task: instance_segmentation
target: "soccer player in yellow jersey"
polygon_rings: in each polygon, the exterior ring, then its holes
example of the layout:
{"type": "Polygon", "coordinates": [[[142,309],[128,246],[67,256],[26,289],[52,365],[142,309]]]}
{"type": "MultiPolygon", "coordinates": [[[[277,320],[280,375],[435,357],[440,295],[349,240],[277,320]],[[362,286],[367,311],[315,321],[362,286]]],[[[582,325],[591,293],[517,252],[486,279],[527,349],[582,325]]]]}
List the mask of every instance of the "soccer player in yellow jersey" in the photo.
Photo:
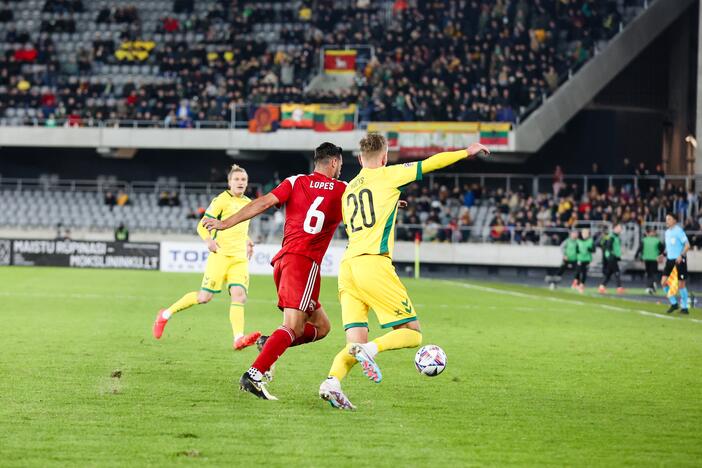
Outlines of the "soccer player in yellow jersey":
{"type": "MultiPolygon", "coordinates": [[[[234,340],[233,348],[237,350],[253,345],[260,336],[258,331],[244,336],[244,310],[249,284],[248,262],[253,250],[253,243],[248,237],[249,221],[245,221],[230,229],[219,231],[209,231],[199,222],[196,230],[211,252],[207,259],[206,268],[199,292],[189,292],[169,307],[159,311],[153,327],[153,336],[158,339],[161,337],[166,324],[173,315],[194,305],[208,303],[223,287],[230,291],[231,301],[229,307],[229,314],[234,340]]],[[[229,190],[224,191],[214,198],[205,213],[204,217],[221,219],[230,217],[252,201],[244,195],[248,182],[248,176],[245,170],[237,165],[233,165],[228,175],[229,190]]]]}
{"type": "Polygon", "coordinates": [[[338,281],[339,296],[347,344],[335,357],[327,379],[320,386],[319,395],[334,407],[342,409],[354,409],[354,406],[342,392],[340,382],[357,362],[361,364],[364,374],[378,384],[383,377],[374,357],[380,352],[396,349],[418,347],[423,340],[416,311],[392,264],[396,211],[402,188],[415,181],[421,180],[423,175],[481,153],[490,154],[486,147],[476,143],[464,150],[440,153],[419,162],[387,166],[387,142],[382,135],[370,133],[360,141],[362,170],[348,185],[342,197],[343,218],[349,238],[347,249],[341,263],[338,281]],[[368,343],[368,313],[372,307],[382,329],[392,330],[368,343]]]}

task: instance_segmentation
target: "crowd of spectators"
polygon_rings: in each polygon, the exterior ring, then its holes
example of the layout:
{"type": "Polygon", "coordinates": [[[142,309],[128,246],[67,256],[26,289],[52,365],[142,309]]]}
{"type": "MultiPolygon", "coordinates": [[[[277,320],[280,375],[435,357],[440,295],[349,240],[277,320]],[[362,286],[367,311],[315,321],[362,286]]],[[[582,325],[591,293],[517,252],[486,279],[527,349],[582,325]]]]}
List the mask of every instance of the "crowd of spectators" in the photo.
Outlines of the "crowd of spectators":
{"type": "MultiPolygon", "coordinates": [[[[446,242],[487,241],[491,242],[560,245],[570,229],[584,227],[596,228],[613,223],[641,226],[655,222],[661,227],[666,213],[674,212],[687,232],[700,232],[700,198],[697,192],[681,183],[664,179],[663,173],[651,175],[641,163],[629,175],[645,176],[634,183],[634,179],[615,179],[614,185],[609,185],[607,178],[591,179],[587,190],[577,183],[562,184],[555,194],[551,191],[541,191],[534,195],[531,187],[520,185],[513,189],[483,187],[476,183],[457,186],[436,184],[410,185],[406,192],[407,208],[398,212],[397,239],[446,242]],[[487,207],[490,217],[481,221],[482,225],[476,225],[471,213],[471,207],[487,207]]],[[[702,249],[702,235],[690,234],[691,246],[702,249]]]]}
{"type": "Polygon", "coordinates": [[[0,58],[0,117],[9,108],[32,109],[31,116],[72,125],[88,125],[94,120],[131,119],[188,127],[193,120],[230,121],[234,107],[259,102],[358,102],[361,120],[422,120],[513,121],[542,95],[553,91],[567,71],[589,59],[599,41],[610,39],[619,29],[621,18],[617,0],[515,0],[395,1],[390,14],[382,2],[315,0],[292,2],[221,0],[207,2],[207,8],[196,8],[197,0],[177,0],[153,27],[134,5],[111,6],[95,11],[96,32],[91,42],[78,43],[68,60],[60,60],[52,33],[77,31],[74,15],[88,10],[81,0],[46,0],[43,11],[54,15],[41,22],[38,31],[17,30],[12,23],[14,7],[23,1],[0,2],[0,20],[9,23],[4,41],[12,46],[0,58]],[[338,92],[304,93],[305,86],[319,69],[319,50],[329,44],[360,44],[371,46],[376,54],[360,61],[354,87],[338,92]],[[137,55],[136,63],[149,66],[161,80],[151,81],[137,77],[125,83],[91,79],[102,64],[115,64],[132,55],[114,54],[125,42],[150,41],[156,45],[148,54],[137,55]],[[256,35],[263,25],[277,25],[274,39],[256,35]],[[101,26],[120,26],[121,38],[101,34],[101,26]]]}

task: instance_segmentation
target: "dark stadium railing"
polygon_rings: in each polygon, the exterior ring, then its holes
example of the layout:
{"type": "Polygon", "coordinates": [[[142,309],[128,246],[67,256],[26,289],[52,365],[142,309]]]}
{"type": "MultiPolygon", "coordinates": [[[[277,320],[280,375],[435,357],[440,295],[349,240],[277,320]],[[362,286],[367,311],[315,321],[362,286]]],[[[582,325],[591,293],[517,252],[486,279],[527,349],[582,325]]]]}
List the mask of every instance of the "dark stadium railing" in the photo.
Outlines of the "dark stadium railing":
{"type": "MultiPolygon", "coordinates": [[[[448,189],[456,187],[463,189],[466,185],[479,184],[482,188],[495,189],[501,188],[506,191],[520,191],[535,196],[541,193],[553,193],[554,174],[537,174],[493,173],[460,174],[454,173],[432,173],[423,178],[433,190],[437,186],[445,185],[448,189]]],[[[651,175],[631,175],[615,174],[603,175],[581,174],[568,174],[563,176],[562,183],[569,187],[573,184],[577,184],[580,192],[586,186],[588,191],[594,184],[601,192],[611,186],[617,188],[628,185],[632,188],[646,188],[650,185],[662,190],[668,183],[690,190],[695,190],[698,177],[689,175],[667,175],[663,176],[651,175]]]]}
{"type": "MultiPolygon", "coordinates": [[[[99,191],[108,188],[139,192],[157,192],[161,190],[176,190],[182,193],[213,193],[221,191],[222,184],[217,182],[184,182],[166,183],[155,181],[135,181],[129,182],[109,178],[80,180],[76,179],[60,179],[56,177],[34,178],[9,178],[0,176],[0,189],[47,189],[91,191],[99,191]]],[[[553,193],[554,178],[553,174],[479,173],[474,174],[456,173],[433,173],[425,176],[424,181],[432,191],[445,185],[449,189],[457,188],[461,190],[476,184],[482,188],[491,190],[502,189],[507,192],[518,191],[535,196],[542,193],[553,193]]],[[[568,189],[574,184],[578,184],[578,189],[581,194],[585,186],[588,192],[593,185],[604,188],[612,187],[619,188],[628,185],[630,189],[652,186],[659,190],[665,188],[669,183],[676,187],[681,187],[688,191],[696,189],[697,176],[674,175],[658,176],[573,174],[563,176],[563,188],[568,189]]],[[[250,188],[261,189],[262,183],[249,183],[250,188]]]]}
{"type": "MultiPolygon", "coordinates": [[[[0,190],[13,190],[17,191],[28,190],[53,191],[76,191],[101,193],[107,191],[116,191],[121,190],[129,194],[134,193],[151,193],[158,194],[164,191],[175,191],[180,194],[195,193],[202,193],[214,196],[222,191],[223,183],[219,182],[170,182],[148,181],[136,181],[128,182],[110,178],[82,180],[76,179],[61,179],[53,177],[35,178],[9,178],[0,176],[0,190]]],[[[249,183],[248,190],[257,194],[262,188],[262,184],[256,183],[249,183]]]]}

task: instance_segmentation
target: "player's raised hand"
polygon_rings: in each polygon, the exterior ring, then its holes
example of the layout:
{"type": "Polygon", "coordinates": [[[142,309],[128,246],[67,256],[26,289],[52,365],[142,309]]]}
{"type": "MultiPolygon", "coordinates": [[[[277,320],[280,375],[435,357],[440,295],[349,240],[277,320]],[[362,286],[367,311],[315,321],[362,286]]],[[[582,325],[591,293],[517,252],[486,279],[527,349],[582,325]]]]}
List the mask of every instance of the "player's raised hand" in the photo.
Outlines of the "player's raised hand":
{"type": "Polygon", "coordinates": [[[485,146],[479,143],[474,143],[470,145],[466,149],[468,153],[468,157],[479,156],[485,156],[490,154],[490,150],[485,146]]]}
{"type": "Polygon", "coordinates": [[[206,229],[211,230],[221,230],[222,228],[222,222],[223,221],[212,218],[205,218],[202,220],[202,224],[206,229]]]}
{"type": "Polygon", "coordinates": [[[404,209],[408,206],[408,202],[404,200],[398,200],[397,207],[400,209],[404,209]]]}

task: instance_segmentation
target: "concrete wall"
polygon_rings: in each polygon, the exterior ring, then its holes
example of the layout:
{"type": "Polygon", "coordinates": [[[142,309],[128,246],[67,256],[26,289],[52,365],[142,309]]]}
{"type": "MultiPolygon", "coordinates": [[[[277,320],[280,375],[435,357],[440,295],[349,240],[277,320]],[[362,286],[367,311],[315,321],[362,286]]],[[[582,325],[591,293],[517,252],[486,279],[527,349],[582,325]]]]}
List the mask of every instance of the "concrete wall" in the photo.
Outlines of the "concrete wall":
{"type": "Polygon", "coordinates": [[[103,147],[114,148],[228,150],[308,151],[324,140],[332,141],[343,148],[351,151],[358,150],[358,142],[365,135],[364,131],[358,130],[343,132],[316,132],[312,130],[281,130],[271,133],[251,133],[245,129],[228,130],[222,129],[94,128],[82,128],[10,127],[0,127],[0,146],[28,146],[94,148],[103,147]]]}

